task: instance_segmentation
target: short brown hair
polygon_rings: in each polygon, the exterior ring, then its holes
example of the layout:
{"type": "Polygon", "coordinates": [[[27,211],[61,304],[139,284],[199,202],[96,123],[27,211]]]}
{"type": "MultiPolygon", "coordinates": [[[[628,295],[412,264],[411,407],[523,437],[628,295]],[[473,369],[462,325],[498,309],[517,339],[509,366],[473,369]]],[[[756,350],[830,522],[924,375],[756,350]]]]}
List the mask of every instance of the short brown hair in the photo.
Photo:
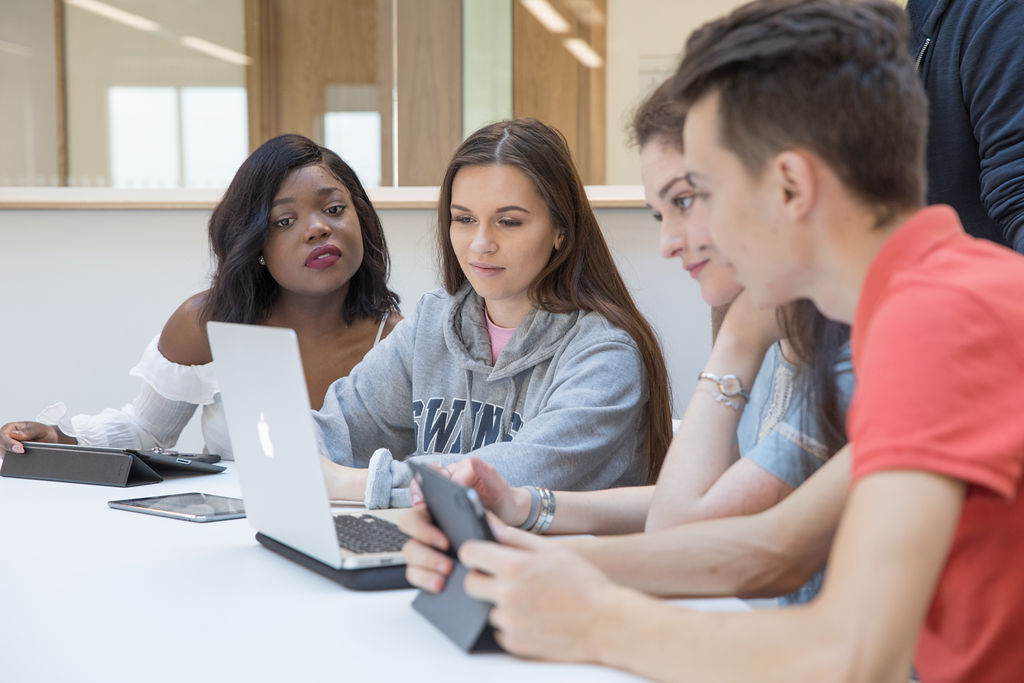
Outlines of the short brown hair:
{"type": "Polygon", "coordinates": [[[927,126],[927,101],[908,50],[909,21],[904,10],[891,0],[756,0],[697,30],[688,40],[682,63],[673,78],[673,94],[688,106],[712,91],[720,94],[719,142],[738,156],[751,175],[760,175],[770,157],[782,150],[803,147],[820,156],[858,198],[877,209],[879,223],[885,222],[895,212],[922,205],[925,192],[924,151],[927,126]]]}
{"type": "Polygon", "coordinates": [[[664,142],[679,150],[682,149],[682,132],[685,119],[685,109],[680,101],[673,96],[673,80],[668,78],[642,100],[633,113],[630,128],[630,140],[637,148],[642,148],[652,141],[664,142]]]}
{"type": "Polygon", "coordinates": [[[450,237],[452,184],[460,168],[477,166],[506,166],[518,169],[529,179],[548,209],[553,227],[562,235],[562,242],[530,288],[529,295],[534,307],[550,312],[595,311],[629,334],[636,343],[645,367],[648,393],[646,428],[646,473],[649,484],[655,482],[672,436],[670,396],[666,366],[657,337],[647,321],[637,308],[616,266],[587,197],[564,136],[552,127],[532,118],[516,118],[487,125],[470,135],[455,152],[441,183],[438,210],[437,244],[444,287],[453,295],[467,279],[452,248],[450,237]]]}

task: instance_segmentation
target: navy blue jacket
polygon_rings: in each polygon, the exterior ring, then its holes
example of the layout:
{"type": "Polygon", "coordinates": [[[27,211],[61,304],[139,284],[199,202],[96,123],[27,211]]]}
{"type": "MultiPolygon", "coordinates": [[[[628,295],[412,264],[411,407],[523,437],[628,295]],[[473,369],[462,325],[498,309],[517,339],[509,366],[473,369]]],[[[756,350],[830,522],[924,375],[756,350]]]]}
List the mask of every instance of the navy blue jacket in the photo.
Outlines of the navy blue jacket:
{"type": "Polygon", "coordinates": [[[911,49],[930,101],[930,122],[927,147],[928,203],[948,203],[956,209],[968,233],[1005,244],[1024,254],[1024,0],[909,0],[908,9],[912,24],[911,49]]]}

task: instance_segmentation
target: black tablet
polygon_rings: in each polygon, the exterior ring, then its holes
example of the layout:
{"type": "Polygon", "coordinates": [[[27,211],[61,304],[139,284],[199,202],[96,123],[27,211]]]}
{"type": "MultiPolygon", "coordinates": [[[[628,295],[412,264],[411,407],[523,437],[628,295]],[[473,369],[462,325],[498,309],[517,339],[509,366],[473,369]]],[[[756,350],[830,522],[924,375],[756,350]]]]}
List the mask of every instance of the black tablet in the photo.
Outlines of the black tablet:
{"type": "Polygon", "coordinates": [[[447,536],[451,545],[450,553],[454,556],[464,541],[474,539],[494,541],[494,539],[485,515],[485,510],[475,490],[461,486],[442,474],[429,467],[414,462],[409,463],[420,486],[428,510],[435,523],[447,536]]]}
{"type": "MultiPolygon", "coordinates": [[[[412,604],[413,608],[427,619],[463,650],[477,652],[500,650],[488,621],[491,604],[466,595],[463,585],[467,570],[456,558],[453,570],[440,594],[421,591],[412,604]]],[[[453,558],[464,541],[473,539],[494,540],[481,503],[475,490],[462,486],[430,468],[413,462],[411,466],[423,493],[427,508],[433,520],[449,539],[453,558]]]]}
{"type": "Polygon", "coordinates": [[[216,473],[224,471],[225,467],[213,464],[221,459],[216,455],[192,454],[179,453],[172,451],[165,451],[153,452],[157,449],[143,450],[134,450],[130,451],[156,470],[179,470],[183,472],[206,473],[216,473]]]}
{"type": "Polygon", "coordinates": [[[214,464],[222,458],[218,455],[180,453],[169,449],[155,448],[143,450],[88,446],[77,444],[62,444],[25,441],[23,444],[27,454],[30,450],[38,454],[61,454],[73,456],[94,456],[98,454],[127,455],[135,456],[156,470],[201,473],[217,473],[225,471],[225,467],[214,464]]]}
{"type": "Polygon", "coordinates": [[[111,508],[162,516],[196,522],[205,522],[241,518],[245,516],[242,499],[195,492],[184,493],[111,501],[107,502],[111,508]]]}

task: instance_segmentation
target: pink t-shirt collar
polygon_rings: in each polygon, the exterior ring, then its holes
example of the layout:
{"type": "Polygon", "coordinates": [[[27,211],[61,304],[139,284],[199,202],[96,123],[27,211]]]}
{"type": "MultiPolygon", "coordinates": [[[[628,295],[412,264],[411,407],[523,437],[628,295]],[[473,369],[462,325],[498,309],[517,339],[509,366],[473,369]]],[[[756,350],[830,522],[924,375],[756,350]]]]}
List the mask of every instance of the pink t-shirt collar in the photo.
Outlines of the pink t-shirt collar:
{"type": "Polygon", "coordinates": [[[501,327],[492,322],[485,310],[485,316],[488,334],[491,350],[492,365],[495,363],[509,340],[515,332],[516,328],[509,328],[501,327]]]}

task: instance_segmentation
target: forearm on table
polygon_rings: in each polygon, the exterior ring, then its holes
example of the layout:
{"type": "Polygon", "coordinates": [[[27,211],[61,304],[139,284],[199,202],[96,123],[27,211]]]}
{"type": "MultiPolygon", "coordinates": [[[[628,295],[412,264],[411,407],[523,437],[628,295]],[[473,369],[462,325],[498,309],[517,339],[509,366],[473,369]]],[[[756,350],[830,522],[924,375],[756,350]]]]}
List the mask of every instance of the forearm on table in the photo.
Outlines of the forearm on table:
{"type": "MultiPolygon", "coordinates": [[[[718,400],[720,392],[713,382],[699,380],[674,437],[658,480],[658,489],[653,498],[647,521],[647,528],[653,530],[700,519],[702,500],[719,478],[739,457],[736,432],[746,401],[741,397],[732,398],[736,408],[718,400]]],[[[739,344],[732,343],[723,335],[714,348],[704,370],[717,376],[735,374],[747,390],[751,387],[763,357],[739,344]]]]}
{"type": "Polygon", "coordinates": [[[333,500],[342,500],[361,501],[365,499],[368,470],[339,465],[321,455],[321,463],[329,498],[333,500]]]}
{"type": "Polygon", "coordinates": [[[593,491],[559,491],[555,493],[556,506],[554,519],[547,534],[621,534],[642,531],[655,487],[651,486],[624,487],[593,491]]]}
{"type": "Polygon", "coordinates": [[[782,502],[758,514],[742,517],[730,517],[686,524],[658,531],[626,536],[568,541],[615,581],[657,595],[690,596],[737,595],[747,597],[781,595],[795,590],[821,568],[826,560],[846,498],[851,448],[847,446],[782,502]]]}
{"type": "Polygon", "coordinates": [[[770,515],[728,518],[688,524],[659,531],[602,538],[569,539],[565,542],[598,566],[613,581],[653,595],[679,597],[737,596],[744,597],[772,597],[789,593],[803,585],[822,565],[828,551],[828,544],[806,545],[780,529],[770,515]]]}
{"type": "Polygon", "coordinates": [[[697,612],[670,605],[625,589],[620,589],[607,596],[603,615],[592,634],[594,650],[600,663],[633,672],[655,680],[745,680],[774,681],[829,680],[844,669],[850,657],[839,627],[815,606],[744,613],[697,612]]]}

